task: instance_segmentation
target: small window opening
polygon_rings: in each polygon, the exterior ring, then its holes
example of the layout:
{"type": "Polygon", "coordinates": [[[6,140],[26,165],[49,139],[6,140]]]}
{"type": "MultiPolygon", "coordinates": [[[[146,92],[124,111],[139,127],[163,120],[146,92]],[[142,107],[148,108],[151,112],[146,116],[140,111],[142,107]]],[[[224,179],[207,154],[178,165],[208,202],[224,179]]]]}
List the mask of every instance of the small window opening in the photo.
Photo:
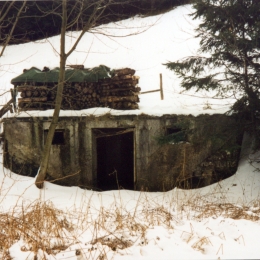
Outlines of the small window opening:
{"type": "Polygon", "coordinates": [[[180,128],[167,128],[166,132],[166,136],[167,135],[175,134],[182,131],[184,130],[180,128]]]}
{"type": "MultiPolygon", "coordinates": [[[[56,129],[53,137],[52,144],[53,145],[64,145],[65,143],[65,130],[63,129],[56,129]]],[[[44,139],[46,142],[47,135],[49,130],[44,130],[44,139]]]]}
{"type": "Polygon", "coordinates": [[[185,142],[187,141],[186,130],[187,129],[177,128],[167,128],[166,131],[166,139],[170,142],[177,143],[181,142],[185,142]]]}

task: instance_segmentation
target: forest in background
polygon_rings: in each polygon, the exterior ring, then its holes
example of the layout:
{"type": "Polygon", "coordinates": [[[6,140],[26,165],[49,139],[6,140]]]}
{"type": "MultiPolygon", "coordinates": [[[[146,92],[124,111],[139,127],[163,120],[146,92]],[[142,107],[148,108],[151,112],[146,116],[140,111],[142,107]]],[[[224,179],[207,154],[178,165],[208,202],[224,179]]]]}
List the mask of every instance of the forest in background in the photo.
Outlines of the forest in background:
{"type": "MultiPolygon", "coordinates": [[[[61,20],[57,13],[61,13],[61,1],[37,1],[27,1],[13,32],[12,38],[10,39],[9,44],[16,44],[28,42],[46,38],[60,34],[61,20]]],[[[112,3],[108,1],[109,6],[106,10],[104,15],[97,20],[97,26],[99,25],[126,19],[137,15],[144,16],[151,16],[166,12],[176,7],[190,3],[190,0],[117,0],[112,3]]],[[[24,1],[0,1],[0,44],[4,44],[9,33],[12,29],[14,23],[17,16],[17,11],[24,5],[24,1]]],[[[85,9],[80,16],[77,23],[75,23],[71,29],[77,31],[82,30],[84,22],[94,12],[90,7],[85,9]]],[[[76,0],[68,0],[67,4],[71,11],[70,15],[68,17],[68,22],[74,21],[78,14],[77,10],[72,8],[75,4],[76,0]]],[[[89,0],[85,3],[89,6],[89,0]]]]}

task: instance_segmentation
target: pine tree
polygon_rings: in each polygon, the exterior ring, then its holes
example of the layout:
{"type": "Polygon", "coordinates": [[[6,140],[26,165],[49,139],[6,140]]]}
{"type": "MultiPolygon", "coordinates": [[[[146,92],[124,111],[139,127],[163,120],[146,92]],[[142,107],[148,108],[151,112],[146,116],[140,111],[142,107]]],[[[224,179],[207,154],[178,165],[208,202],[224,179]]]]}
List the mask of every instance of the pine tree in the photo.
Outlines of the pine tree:
{"type": "Polygon", "coordinates": [[[200,55],[186,58],[165,64],[168,68],[174,71],[182,80],[181,86],[188,90],[192,88],[199,90],[205,89],[209,91],[216,90],[218,95],[223,97],[228,93],[235,93],[237,100],[230,110],[244,117],[257,129],[257,112],[260,111],[260,102],[259,98],[260,86],[260,66],[259,62],[260,54],[260,0],[193,0],[193,8],[196,10],[191,14],[194,19],[200,19],[201,23],[196,30],[196,37],[201,38],[199,51],[200,55]]]}

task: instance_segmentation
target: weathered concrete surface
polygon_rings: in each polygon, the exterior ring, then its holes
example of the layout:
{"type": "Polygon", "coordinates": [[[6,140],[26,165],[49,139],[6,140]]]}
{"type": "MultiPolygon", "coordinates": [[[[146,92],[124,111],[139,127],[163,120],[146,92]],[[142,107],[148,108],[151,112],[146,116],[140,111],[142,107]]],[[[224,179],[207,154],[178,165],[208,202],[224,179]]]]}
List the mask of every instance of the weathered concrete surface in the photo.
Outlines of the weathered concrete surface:
{"type": "MultiPolygon", "coordinates": [[[[240,149],[235,146],[240,142],[232,132],[236,123],[233,118],[223,115],[202,115],[197,117],[189,116],[166,115],[162,117],[153,117],[145,115],[113,116],[109,114],[99,117],[90,116],[86,117],[61,117],[56,129],[63,129],[65,142],[59,145],[52,145],[51,154],[48,169],[48,180],[63,185],[74,185],[89,188],[96,188],[97,180],[97,166],[94,129],[113,128],[129,129],[134,132],[134,169],[133,178],[135,190],[141,189],[153,191],[169,190],[176,186],[187,188],[194,187],[200,187],[231,175],[235,172],[240,149]],[[170,141],[159,145],[158,140],[166,136],[168,128],[185,130],[185,140],[181,142],[170,141]],[[229,150],[228,147],[235,147],[237,148],[229,150]]],[[[50,124],[50,118],[31,118],[12,118],[4,119],[4,130],[5,148],[4,165],[13,171],[24,175],[33,176],[37,173],[44,144],[44,130],[47,130],[50,124]]]]}
{"type": "Polygon", "coordinates": [[[168,190],[176,186],[184,188],[191,188],[202,187],[230,176],[236,172],[240,150],[239,146],[242,140],[242,134],[234,119],[223,115],[204,115],[199,117],[187,116],[179,116],[174,125],[182,125],[187,127],[186,141],[177,143],[168,143],[161,146],[151,157],[148,169],[149,175],[156,176],[156,181],[149,182],[151,191],[157,189],[160,182],[160,190],[168,190]]]}

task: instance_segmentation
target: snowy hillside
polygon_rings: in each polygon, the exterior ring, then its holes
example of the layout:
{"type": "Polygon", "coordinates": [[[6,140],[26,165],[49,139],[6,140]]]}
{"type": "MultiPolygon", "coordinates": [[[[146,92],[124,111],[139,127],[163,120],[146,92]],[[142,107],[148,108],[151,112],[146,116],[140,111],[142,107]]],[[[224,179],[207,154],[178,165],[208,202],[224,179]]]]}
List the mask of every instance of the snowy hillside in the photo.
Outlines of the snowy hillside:
{"type": "MultiPolygon", "coordinates": [[[[123,112],[115,111],[110,111],[115,114],[124,113],[143,113],[159,115],[170,113],[183,114],[222,113],[228,110],[231,100],[223,100],[211,99],[209,93],[198,93],[190,92],[179,94],[184,90],[179,87],[179,81],[172,71],[166,69],[164,63],[195,54],[198,47],[199,40],[194,38],[194,29],[198,21],[193,21],[189,15],[192,8],[188,5],[176,8],[172,11],[162,15],[144,18],[135,17],[127,20],[121,21],[116,24],[109,24],[98,28],[92,33],[87,33],[82,40],[76,50],[68,59],[68,64],[84,64],[88,69],[103,64],[114,69],[129,67],[136,70],[136,75],[140,76],[140,80],[139,84],[143,91],[153,90],[159,88],[159,74],[162,73],[164,93],[165,101],[160,101],[160,92],[149,94],[141,95],[140,111],[127,111],[123,112]],[[104,33],[110,36],[105,36],[104,33]]],[[[8,47],[5,52],[4,57],[1,58],[1,67],[0,71],[1,81],[1,90],[6,90],[13,86],[10,83],[11,79],[21,74],[24,68],[37,67],[41,69],[45,66],[52,68],[59,66],[59,35],[42,41],[32,42],[8,47]]],[[[69,49],[78,33],[69,33],[67,39],[67,45],[69,49]]],[[[93,109],[83,113],[105,113],[111,110],[103,109],[93,109]]],[[[10,95],[4,99],[9,100],[10,95]]]]}

